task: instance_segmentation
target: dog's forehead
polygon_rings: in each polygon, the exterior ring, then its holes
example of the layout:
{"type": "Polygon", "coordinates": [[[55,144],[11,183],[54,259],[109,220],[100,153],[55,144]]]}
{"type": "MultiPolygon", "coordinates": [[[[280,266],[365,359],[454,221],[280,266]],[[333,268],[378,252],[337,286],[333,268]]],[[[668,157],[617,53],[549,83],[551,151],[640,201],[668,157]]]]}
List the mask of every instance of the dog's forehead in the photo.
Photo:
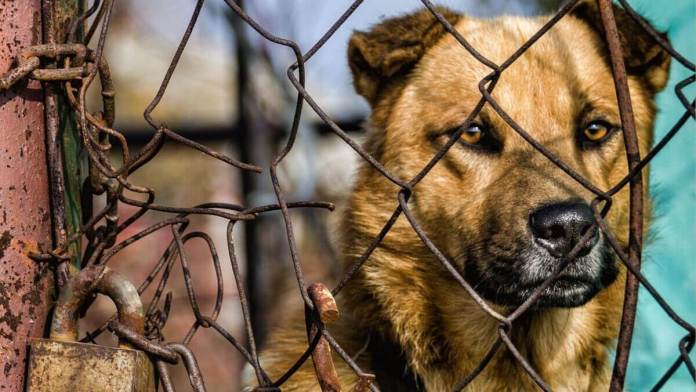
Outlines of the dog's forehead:
{"type": "MultiPolygon", "coordinates": [[[[596,34],[581,21],[569,17],[561,21],[535,43],[504,72],[494,91],[493,95],[499,105],[524,127],[537,128],[545,122],[552,121],[565,128],[569,125],[557,123],[573,121],[581,99],[595,101],[599,104],[611,105],[613,90],[611,71],[602,55],[602,50],[596,34]]],[[[426,53],[414,73],[415,76],[406,88],[405,99],[418,100],[422,112],[417,115],[426,121],[436,111],[439,118],[431,118],[433,122],[451,121],[454,125],[465,117],[481,98],[479,83],[492,70],[471,56],[452,36],[448,35],[426,53]]],[[[455,27],[480,54],[500,65],[538,31],[548,19],[544,17],[507,17],[480,19],[464,18],[455,27]]]]}

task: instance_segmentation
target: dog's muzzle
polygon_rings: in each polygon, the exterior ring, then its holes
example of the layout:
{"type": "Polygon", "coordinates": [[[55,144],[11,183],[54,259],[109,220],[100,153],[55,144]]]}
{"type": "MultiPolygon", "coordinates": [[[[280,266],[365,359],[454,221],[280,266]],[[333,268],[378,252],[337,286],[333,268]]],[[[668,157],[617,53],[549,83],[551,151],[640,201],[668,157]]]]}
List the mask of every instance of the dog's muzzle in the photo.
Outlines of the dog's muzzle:
{"type": "Polygon", "coordinates": [[[532,211],[529,216],[528,228],[530,233],[519,247],[515,260],[494,260],[485,275],[475,263],[467,263],[466,268],[466,275],[475,285],[478,292],[485,298],[497,304],[509,306],[519,306],[540,286],[550,277],[576,245],[580,246],[575,256],[555,280],[542,293],[535,305],[539,307],[575,307],[585,304],[604,288],[613,282],[618,274],[616,263],[600,231],[593,225],[594,221],[593,211],[586,203],[574,200],[543,205],[532,211]],[[578,242],[591,230],[589,239],[582,244],[578,242]]]}

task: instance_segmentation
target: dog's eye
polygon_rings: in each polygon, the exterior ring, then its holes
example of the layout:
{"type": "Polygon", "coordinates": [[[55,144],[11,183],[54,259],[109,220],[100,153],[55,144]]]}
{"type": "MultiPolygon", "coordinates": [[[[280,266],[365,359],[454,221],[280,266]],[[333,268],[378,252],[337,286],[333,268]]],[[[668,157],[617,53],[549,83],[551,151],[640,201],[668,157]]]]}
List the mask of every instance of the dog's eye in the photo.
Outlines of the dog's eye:
{"type": "Polygon", "coordinates": [[[484,131],[482,126],[478,124],[473,124],[461,133],[460,139],[464,142],[471,145],[475,145],[479,143],[483,139],[484,135],[484,131]]]}
{"type": "Polygon", "coordinates": [[[459,133],[459,138],[457,139],[457,143],[472,150],[483,152],[497,152],[501,151],[502,145],[500,141],[496,138],[495,133],[490,131],[486,125],[479,123],[470,123],[470,125],[466,128],[459,127],[451,128],[445,131],[441,131],[431,134],[434,139],[439,139],[441,143],[449,139],[455,134],[459,133]]]}
{"type": "Polygon", "coordinates": [[[593,144],[597,144],[603,142],[612,134],[615,129],[612,125],[604,121],[600,120],[596,120],[591,122],[584,128],[582,137],[585,141],[593,144]]]}

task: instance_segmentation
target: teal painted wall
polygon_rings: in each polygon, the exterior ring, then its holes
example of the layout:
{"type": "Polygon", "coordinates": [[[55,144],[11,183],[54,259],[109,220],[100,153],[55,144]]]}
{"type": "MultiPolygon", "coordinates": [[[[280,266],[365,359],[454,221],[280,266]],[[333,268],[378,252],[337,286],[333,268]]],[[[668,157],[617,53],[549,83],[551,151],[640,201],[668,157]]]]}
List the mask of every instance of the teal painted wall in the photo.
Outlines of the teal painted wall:
{"type": "MultiPolygon", "coordinates": [[[[692,324],[696,324],[696,128],[694,120],[690,119],[685,126],[655,159],[650,168],[651,193],[655,201],[655,216],[649,241],[646,245],[643,268],[644,274],[682,317],[692,324]]],[[[670,320],[646,290],[640,292],[637,325],[629,364],[628,385],[629,391],[647,391],[669,367],[677,357],[678,341],[687,333],[670,320]]],[[[696,0],[631,0],[632,6],[660,29],[667,32],[673,46],[692,62],[696,62],[696,0]]],[[[656,140],[660,139],[672,126],[685,110],[674,94],[674,85],[689,76],[691,72],[673,60],[669,85],[658,97],[659,112],[655,130],[656,140]]],[[[664,391],[696,391],[696,387],[683,364],[673,379],[665,386],[664,391]]],[[[696,89],[692,84],[685,94],[691,101],[696,94],[696,89]]]]}

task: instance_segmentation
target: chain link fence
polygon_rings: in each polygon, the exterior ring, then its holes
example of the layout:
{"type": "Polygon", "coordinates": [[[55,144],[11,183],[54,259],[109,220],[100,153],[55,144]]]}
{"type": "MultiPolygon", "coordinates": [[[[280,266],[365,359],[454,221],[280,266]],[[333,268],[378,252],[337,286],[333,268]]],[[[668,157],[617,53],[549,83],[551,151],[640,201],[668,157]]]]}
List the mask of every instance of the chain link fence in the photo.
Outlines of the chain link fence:
{"type": "MultiPolygon", "coordinates": [[[[337,310],[333,299],[359,271],[402,214],[425,245],[454,279],[498,325],[498,338],[476,368],[462,377],[455,390],[462,390],[481,373],[497,352],[505,347],[541,390],[552,390],[511,340],[512,323],[528,311],[586,244],[596,228],[602,231],[616,254],[628,270],[625,301],[610,390],[623,390],[635,317],[639,285],[643,285],[671,319],[686,331],[675,351],[675,360],[652,389],[658,391],[683,364],[694,378],[695,370],[689,355],[696,339],[694,326],[683,320],[640,272],[644,208],[641,171],[682,128],[689,118],[696,118],[694,103],[687,98],[683,88],[695,81],[693,75],[677,84],[675,92],[685,109],[670,131],[646,155],[640,156],[618,32],[611,0],[598,0],[618,98],[629,172],[607,192],[598,188],[539,143],[504,110],[492,96],[497,81],[508,68],[576,6],[579,0],[567,1],[549,21],[503,63],[494,63],[474,48],[428,0],[420,1],[464,49],[491,71],[479,84],[481,98],[466,120],[415,177],[405,180],[391,173],[333,121],[305,88],[305,65],[364,1],[354,1],[310,49],[303,53],[294,41],[273,35],[232,0],[224,0],[236,16],[270,43],[285,47],[294,54],[296,62],[287,68],[287,77],[297,91],[294,116],[286,143],[271,161],[268,171],[278,203],[251,207],[214,201],[188,208],[157,204],[154,190],[129,181],[129,176],[154,159],[165,143],[179,143],[243,171],[262,175],[263,167],[232,158],[178,134],[152,115],[162,100],[200,14],[204,1],[198,0],[185,31],[157,93],[143,113],[154,133],[139,151],[132,151],[122,133],[113,128],[115,118],[115,93],[107,59],[103,54],[115,0],[94,1],[82,16],[73,21],[65,43],[33,46],[23,51],[15,68],[0,79],[0,91],[26,78],[50,82],[65,96],[77,120],[82,147],[88,156],[89,176],[84,187],[83,201],[98,195],[105,200],[105,208],[91,212],[89,201],[84,208],[84,218],[77,234],[59,236],[56,248],[33,255],[38,262],[51,263],[57,271],[58,285],[64,288],[70,273],[70,247],[82,240],[86,243],[81,255],[80,275],[92,286],[114,256],[132,244],[163,228],[170,231],[173,239],[137,290],[142,293],[154,284],[155,291],[146,311],[145,334],[138,333],[113,318],[83,338],[89,342],[107,330],[150,354],[155,361],[161,386],[167,391],[174,391],[168,367],[183,362],[194,390],[205,391],[205,384],[190,346],[195,335],[203,329],[216,331],[232,345],[254,369],[259,391],[279,390],[311,355],[321,384],[340,388],[332,366],[321,366],[332,361],[331,350],[335,351],[361,379],[357,390],[378,390],[371,376],[348,355],[324,325],[334,319],[337,310]],[[429,237],[413,213],[409,202],[413,189],[447,153],[485,104],[490,106],[522,138],[595,197],[591,204],[596,221],[556,270],[524,303],[506,316],[491,308],[429,237]],[[397,207],[376,238],[331,290],[320,284],[306,284],[290,209],[334,209],[332,203],[317,201],[289,201],[278,179],[278,167],[293,148],[305,103],[343,141],[388,180],[399,187],[397,207]],[[238,223],[253,220],[272,211],[281,211],[296,281],[305,308],[309,338],[305,353],[278,379],[271,379],[261,366],[250,315],[247,292],[240,270],[234,233],[238,223]],[[193,215],[213,216],[227,221],[227,247],[244,322],[246,341],[240,341],[219,323],[224,278],[218,253],[210,236],[204,232],[186,230],[193,215]],[[195,238],[205,243],[216,272],[218,294],[211,313],[202,311],[192,280],[185,244],[195,238]],[[185,286],[195,321],[182,341],[172,342],[161,333],[171,310],[171,295],[164,293],[175,264],[181,263],[185,286]],[[626,187],[631,189],[629,251],[625,253],[604,220],[612,204],[612,197],[626,187]],[[149,211],[165,212],[171,216],[117,243],[116,237],[149,211]],[[88,111],[87,90],[98,77],[101,85],[102,110],[88,111]],[[136,207],[136,212],[126,217],[118,211],[121,205],[136,207]],[[77,32],[85,20],[92,20],[79,40],[77,32]],[[41,66],[47,58],[60,65],[52,69],[41,66]],[[98,36],[96,48],[85,46],[94,34],[98,36]]],[[[618,1],[627,13],[675,60],[694,72],[694,64],[677,52],[623,0],[618,1]]],[[[48,151],[54,167],[61,167],[59,153],[48,151]]],[[[51,184],[55,192],[62,184],[51,184]]]]}

